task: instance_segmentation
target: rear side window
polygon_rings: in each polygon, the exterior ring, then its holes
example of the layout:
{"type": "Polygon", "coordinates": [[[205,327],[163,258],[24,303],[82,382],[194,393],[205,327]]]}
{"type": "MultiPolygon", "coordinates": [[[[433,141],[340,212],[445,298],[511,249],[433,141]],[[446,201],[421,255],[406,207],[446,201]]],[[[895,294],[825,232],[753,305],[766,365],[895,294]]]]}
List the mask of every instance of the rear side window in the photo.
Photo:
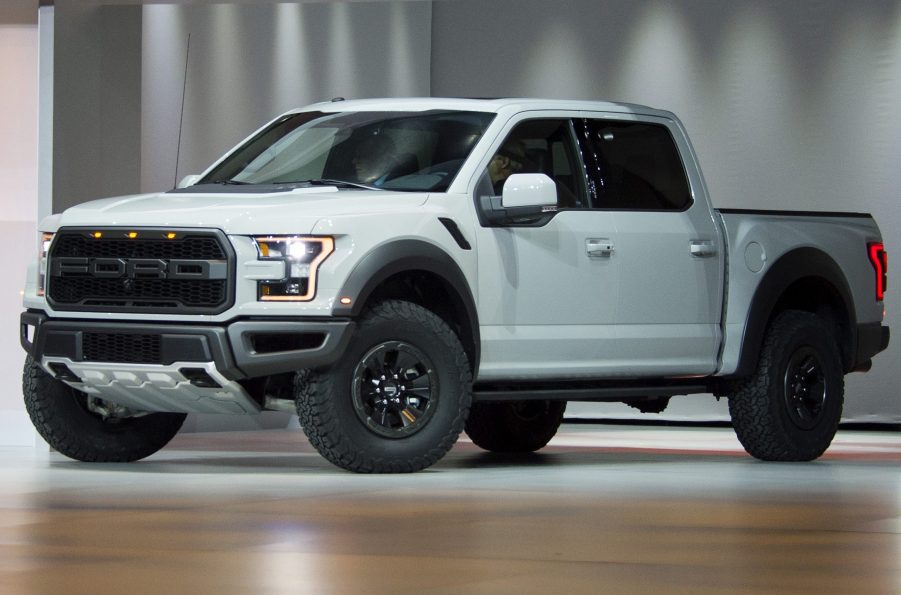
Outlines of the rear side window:
{"type": "Polygon", "coordinates": [[[691,205],[691,194],[685,171],[672,135],[665,126],[640,122],[601,120],[583,120],[580,137],[587,143],[586,164],[592,184],[592,207],[600,209],[682,211],[691,205]]]}

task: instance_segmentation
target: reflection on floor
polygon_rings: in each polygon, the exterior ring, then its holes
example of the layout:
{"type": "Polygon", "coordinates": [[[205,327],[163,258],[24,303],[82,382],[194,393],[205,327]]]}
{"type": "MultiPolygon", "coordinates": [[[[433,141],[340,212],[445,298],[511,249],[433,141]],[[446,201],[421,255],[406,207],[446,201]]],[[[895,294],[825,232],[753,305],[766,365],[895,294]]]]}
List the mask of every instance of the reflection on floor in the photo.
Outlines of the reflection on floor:
{"type": "Polygon", "coordinates": [[[827,456],[812,464],[767,464],[746,457],[729,429],[670,429],[566,424],[547,450],[521,458],[483,453],[464,438],[444,460],[427,471],[411,475],[363,476],[339,471],[319,457],[296,430],[179,435],[169,447],[141,463],[117,465],[82,464],[31,449],[0,449],[0,593],[33,593],[703,593],[746,592],[901,593],[901,433],[841,432],[827,456]]]}

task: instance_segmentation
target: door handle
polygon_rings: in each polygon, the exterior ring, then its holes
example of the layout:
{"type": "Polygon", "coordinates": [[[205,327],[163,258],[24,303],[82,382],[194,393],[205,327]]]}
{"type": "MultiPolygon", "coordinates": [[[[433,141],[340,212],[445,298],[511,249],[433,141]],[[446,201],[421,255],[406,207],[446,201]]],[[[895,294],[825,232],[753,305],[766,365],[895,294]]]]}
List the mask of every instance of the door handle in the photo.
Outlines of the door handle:
{"type": "Polygon", "coordinates": [[[709,257],[716,255],[717,251],[716,247],[713,241],[709,240],[692,240],[690,243],[690,253],[692,256],[700,258],[709,257]]]}
{"type": "Polygon", "coordinates": [[[585,243],[588,256],[593,258],[610,257],[615,250],[613,242],[607,238],[588,238],[585,243]]]}

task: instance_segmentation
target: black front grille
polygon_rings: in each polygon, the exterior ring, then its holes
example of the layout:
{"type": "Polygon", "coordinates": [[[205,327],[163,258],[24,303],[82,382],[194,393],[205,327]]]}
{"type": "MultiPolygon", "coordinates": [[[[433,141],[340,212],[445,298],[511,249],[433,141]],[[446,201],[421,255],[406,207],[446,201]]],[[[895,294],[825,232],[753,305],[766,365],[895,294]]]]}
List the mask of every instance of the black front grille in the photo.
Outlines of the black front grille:
{"type": "Polygon", "coordinates": [[[85,333],[82,339],[83,361],[121,363],[156,364],[161,363],[162,356],[160,335],[110,333],[85,333]]]}
{"type": "Polygon", "coordinates": [[[192,308],[205,308],[214,307],[225,300],[227,286],[225,280],[211,280],[203,282],[190,280],[136,279],[125,282],[121,279],[69,278],[61,282],[57,280],[51,286],[50,297],[57,303],[76,303],[99,306],[108,305],[113,306],[127,304],[177,308],[179,304],[192,308]]]}
{"type": "Polygon", "coordinates": [[[104,236],[113,232],[102,233],[101,238],[91,237],[91,232],[62,232],[53,244],[52,255],[64,257],[111,258],[134,258],[172,260],[177,259],[226,260],[227,254],[215,236],[189,235],[175,239],[155,238],[145,238],[139,237],[135,239],[117,238],[108,238],[104,236]]]}
{"type": "Polygon", "coordinates": [[[134,238],[128,238],[128,231],[109,229],[92,230],[62,229],[55,237],[49,253],[47,284],[48,302],[58,310],[121,312],[213,314],[221,312],[231,306],[233,299],[233,252],[223,233],[217,231],[138,229],[134,238]]]}

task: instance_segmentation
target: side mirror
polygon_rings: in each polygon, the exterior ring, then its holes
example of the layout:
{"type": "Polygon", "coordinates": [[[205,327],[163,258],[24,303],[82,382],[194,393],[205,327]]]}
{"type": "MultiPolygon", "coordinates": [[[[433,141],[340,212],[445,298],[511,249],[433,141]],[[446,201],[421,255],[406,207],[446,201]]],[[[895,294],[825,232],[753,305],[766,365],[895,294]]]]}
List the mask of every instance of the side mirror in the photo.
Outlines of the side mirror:
{"type": "Polygon", "coordinates": [[[512,174],[505,182],[502,192],[502,204],[505,209],[528,207],[549,206],[557,206],[557,192],[555,183],[545,174],[528,173],[524,174],[512,174]]]}
{"type": "Polygon", "coordinates": [[[481,197],[481,205],[484,216],[489,224],[512,224],[533,222],[548,213],[556,211],[557,207],[557,193],[556,184],[545,174],[527,173],[529,174],[513,174],[506,180],[502,192],[502,196],[487,196],[481,197]]]}
{"type": "Polygon", "coordinates": [[[178,184],[176,188],[180,189],[192,186],[198,181],[199,181],[201,177],[200,175],[192,174],[184,177],[178,184]]]}

